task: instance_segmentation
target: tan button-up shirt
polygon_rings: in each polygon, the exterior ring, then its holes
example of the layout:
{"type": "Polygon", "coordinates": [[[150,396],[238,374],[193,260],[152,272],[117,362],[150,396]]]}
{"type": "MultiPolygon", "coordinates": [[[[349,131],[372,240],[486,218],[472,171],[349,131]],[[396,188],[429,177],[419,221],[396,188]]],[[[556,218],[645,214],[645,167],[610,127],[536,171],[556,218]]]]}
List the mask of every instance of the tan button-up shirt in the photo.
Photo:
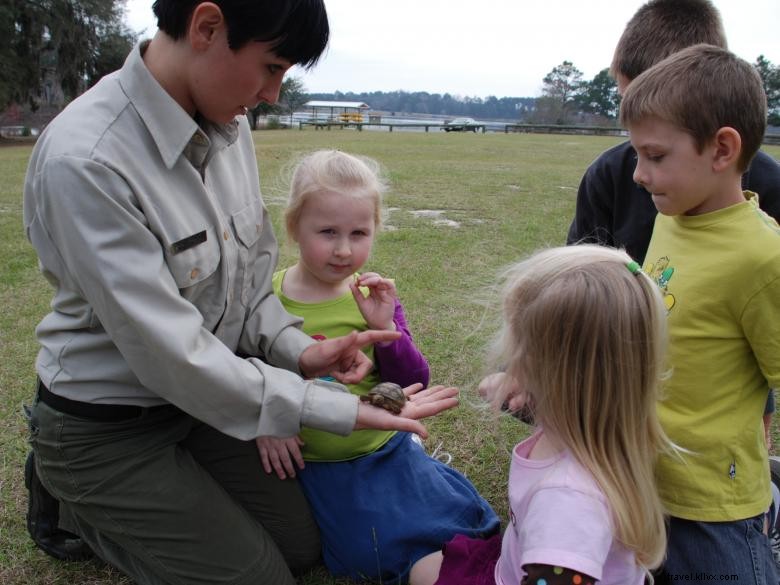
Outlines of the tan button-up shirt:
{"type": "Polygon", "coordinates": [[[357,397],[300,378],[297,372],[299,354],[313,341],[299,330],[300,321],[287,313],[273,294],[271,280],[279,249],[260,192],[257,164],[251,132],[244,116],[225,127],[195,120],[166,93],[148,71],[142,59],[143,46],[136,46],[120,71],[108,76],[71,104],[47,128],[38,141],[29,163],[24,192],[24,220],[27,234],[37,252],[43,274],[55,289],[51,311],[36,328],[41,347],[36,366],[41,379],[53,393],[78,401],[150,406],[169,402],[229,435],[247,439],[263,434],[292,436],[302,424],[342,434],[351,432],[357,413],[357,397]]]}

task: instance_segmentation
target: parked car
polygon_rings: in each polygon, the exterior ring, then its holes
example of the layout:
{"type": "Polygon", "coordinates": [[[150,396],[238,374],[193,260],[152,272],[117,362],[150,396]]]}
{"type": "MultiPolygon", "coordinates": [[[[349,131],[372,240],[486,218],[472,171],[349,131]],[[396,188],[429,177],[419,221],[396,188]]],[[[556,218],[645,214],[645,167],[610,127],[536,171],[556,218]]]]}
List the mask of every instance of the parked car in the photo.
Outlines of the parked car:
{"type": "Polygon", "coordinates": [[[476,132],[482,125],[472,118],[466,117],[459,117],[445,123],[442,128],[445,132],[456,131],[469,131],[476,132]]]}

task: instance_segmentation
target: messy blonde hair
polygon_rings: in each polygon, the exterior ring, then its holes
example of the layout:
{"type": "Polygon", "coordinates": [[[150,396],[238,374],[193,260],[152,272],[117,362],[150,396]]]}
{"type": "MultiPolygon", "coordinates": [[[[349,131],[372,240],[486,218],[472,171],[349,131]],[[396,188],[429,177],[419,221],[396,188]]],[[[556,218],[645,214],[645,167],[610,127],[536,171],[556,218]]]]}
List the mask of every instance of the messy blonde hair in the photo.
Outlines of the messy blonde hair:
{"type": "Polygon", "coordinates": [[[620,121],[627,128],[648,118],[655,117],[670,123],[691,135],[700,154],[722,128],[731,127],[739,133],[741,140],[741,150],[737,164],[738,171],[744,172],[763,141],[767,120],[767,105],[766,94],[760,77],[755,67],[727,50],[710,45],[700,44],[679,51],[645,71],[628,86],[620,106],[620,121]]]}
{"type": "MultiPolygon", "coordinates": [[[[665,308],[657,287],[634,263],[629,270],[631,259],[625,252],[592,244],[542,250],[506,271],[503,304],[504,325],[497,344],[508,375],[520,382],[523,390],[529,393],[534,417],[554,442],[568,449],[576,460],[594,477],[610,504],[616,538],[635,554],[640,565],[651,569],[661,564],[667,543],[662,505],[655,487],[654,466],[659,450],[668,444],[656,415],[666,336],[665,308]]],[[[505,392],[495,398],[498,405],[508,398],[505,392]]]]}
{"type": "Polygon", "coordinates": [[[293,172],[284,218],[288,235],[295,236],[302,209],[309,198],[316,195],[325,195],[329,193],[335,193],[357,198],[366,198],[374,201],[374,221],[376,229],[381,226],[382,195],[386,190],[386,186],[382,178],[379,164],[372,159],[335,150],[319,150],[308,154],[299,160],[293,172]]]}

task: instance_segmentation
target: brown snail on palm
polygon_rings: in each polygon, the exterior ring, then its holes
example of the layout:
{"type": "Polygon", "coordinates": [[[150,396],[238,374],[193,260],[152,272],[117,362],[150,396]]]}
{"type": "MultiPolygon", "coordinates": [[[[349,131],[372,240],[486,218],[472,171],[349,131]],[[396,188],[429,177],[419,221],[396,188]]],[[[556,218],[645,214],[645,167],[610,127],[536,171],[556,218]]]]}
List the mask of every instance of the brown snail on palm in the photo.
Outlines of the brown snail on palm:
{"type": "Polygon", "coordinates": [[[360,400],[384,409],[396,415],[400,413],[404,406],[407,400],[402,388],[397,384],[390,382],[383,382],[376,385],[365,395],[360,396],[360,400]]]}

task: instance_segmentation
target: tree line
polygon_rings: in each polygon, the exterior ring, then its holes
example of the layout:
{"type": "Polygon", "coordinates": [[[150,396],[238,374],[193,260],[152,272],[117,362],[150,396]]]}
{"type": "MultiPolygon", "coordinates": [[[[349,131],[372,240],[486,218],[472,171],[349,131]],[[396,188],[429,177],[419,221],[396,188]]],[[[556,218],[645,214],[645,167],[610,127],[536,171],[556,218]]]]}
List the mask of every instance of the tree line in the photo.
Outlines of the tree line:
{"type": "MultiPolygon", "coordinates": [[[[590,81],[582,80],[583,74],[569,61],[564,61],[549,72],[543,79],[543,95],[537,99],[534,118],[545,123],[566,124],[574,122],[613,121],[618,115],[620,100],[616,84],[606,68],[601,71],[590,81]]],[[[780,126],[780,65],[774,65],[761,54],[753,64],[762,80],[767,97],[768,113],[768,125],[780,126]]]]}
{"type": "MultiPolygon", "coordinates": [[[[13,103],[34,110],[43,105],[63,106],[96,82],[104,75],[119,68],[137,39],[123,22],[125,0],[4,0],[0,5],[0,113],[13,103]]],[[[542,95],[534,97],[464,97],[437,93],[396,91],[308,93],[300,80],[293,77],[286,79],[277,107],[261,104],[252,110],[250,120],[254,127],[259,116],[266,114],[291,114],[308,100],[358,101],[368,103],[373,110],[434,115],[457,116],[546,124],[616,124],[620,100],[615,82],[605,68],[590,80],[585,80],[581,71],[570,61],[565,61],[552,69],[543,79],[542,95]]],[[[774,65],[762,55],[756,59],[755,66],[763,80],[768,99],[770,125],[780,125],[780,65],[774,65]]]]}
{"type": "Polygon", "coordinates": [[[0,112],[13,103],[35,110],[42,105],[62,106],[90,87],[106,74],[119,68],[136,40],[135,36],[123,22],[125,0],[4,0],[0,5],[0,112]]]}

